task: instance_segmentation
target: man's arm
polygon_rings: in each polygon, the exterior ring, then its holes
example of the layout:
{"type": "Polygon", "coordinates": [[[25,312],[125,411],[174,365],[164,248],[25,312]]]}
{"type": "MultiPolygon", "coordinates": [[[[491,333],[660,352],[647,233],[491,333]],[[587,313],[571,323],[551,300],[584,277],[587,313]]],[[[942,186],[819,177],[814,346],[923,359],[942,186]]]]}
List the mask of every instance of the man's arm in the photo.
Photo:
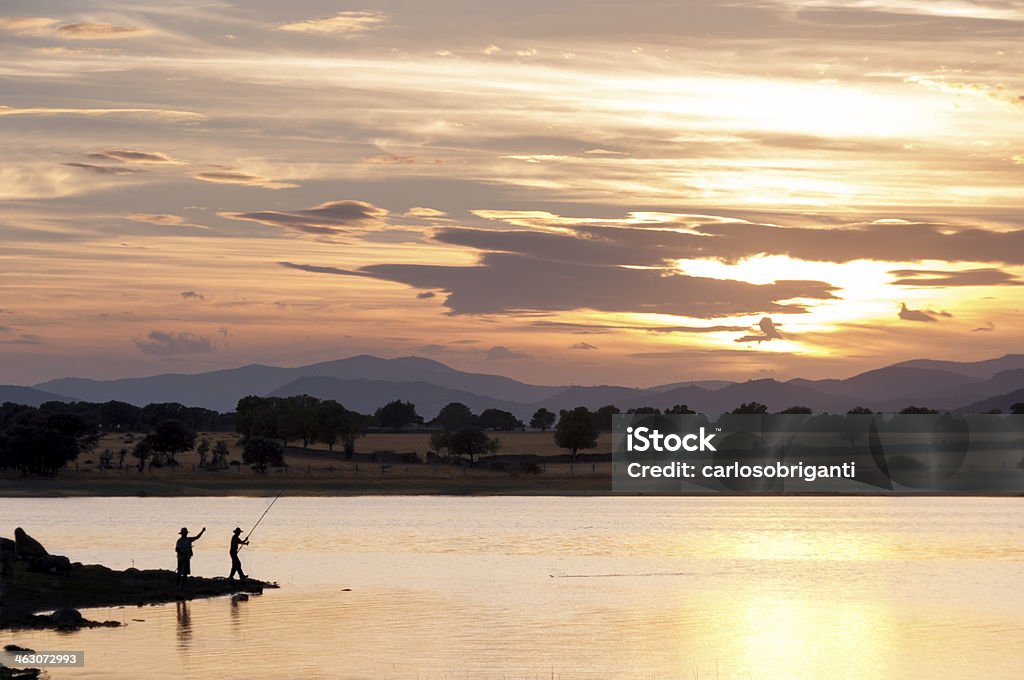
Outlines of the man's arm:
{"type": "Polygon", "coordinates": [[[202,537],[202,536],[205,532],[206,528],[204,526],[201,530],[192,540],[195,541],[202,537]]]}

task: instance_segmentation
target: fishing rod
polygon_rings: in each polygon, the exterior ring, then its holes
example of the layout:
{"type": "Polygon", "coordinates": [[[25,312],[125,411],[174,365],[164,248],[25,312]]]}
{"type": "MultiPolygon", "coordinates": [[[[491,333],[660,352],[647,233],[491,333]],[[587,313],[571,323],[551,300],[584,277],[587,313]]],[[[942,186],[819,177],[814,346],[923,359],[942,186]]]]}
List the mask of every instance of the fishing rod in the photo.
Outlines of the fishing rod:
{"type": "Polygon", "coordinates": [[[247,534],[244,541],[248,541],[249,538],[265,517],[273,506],[295,479],[293,476],[278,493],[267,507],[259,518],[247,534]]]}

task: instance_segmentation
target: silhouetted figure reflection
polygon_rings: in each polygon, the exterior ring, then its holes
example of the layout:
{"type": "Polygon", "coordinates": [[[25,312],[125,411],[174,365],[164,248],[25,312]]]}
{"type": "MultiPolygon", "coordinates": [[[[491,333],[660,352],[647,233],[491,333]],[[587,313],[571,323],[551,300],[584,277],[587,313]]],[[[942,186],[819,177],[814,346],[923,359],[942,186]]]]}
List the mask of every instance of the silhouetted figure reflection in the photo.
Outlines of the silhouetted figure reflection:
{"type": "Polygon", "coordinates": [[[248,539],[240,539],[241,529],[236,527],[231,538],[229,551],[231,558],[231,570],[229,576],[229,580],[233,580],[236,573],[238,574],[241,580],[245,580],[247,577],[242,568],[238,554],[240,546],[249,544],[248,539]]]}
{"type": "Polygon", "coordinates": [[[190,561],[193,555],[193,550],[192,545],[195,541],[199,540],[205,531],[205,526],[195,537],[189,537],[187,528],[183,527],[180,531],[180,537],[176,543],[175,549],[177,556],[177,584],[179,589],[183,588],[190,573],[190,561]]]}
{"type": "Polygon", "coordinates": [[[191,622],[188,601],[180,600],[176,602],[177,636],[180,644],[186,644],[191,641],[192,634],[191,631],[191,622]]]}

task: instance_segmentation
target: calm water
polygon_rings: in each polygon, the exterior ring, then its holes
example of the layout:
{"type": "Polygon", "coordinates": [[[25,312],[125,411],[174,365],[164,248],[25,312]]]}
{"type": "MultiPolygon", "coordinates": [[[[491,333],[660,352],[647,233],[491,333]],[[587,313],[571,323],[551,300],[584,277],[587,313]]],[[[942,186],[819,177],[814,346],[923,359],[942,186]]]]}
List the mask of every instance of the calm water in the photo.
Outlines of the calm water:
{"type": "MultiPolygon", "coordinates": [[[[66,633],[0,633],[0,640],[47,650],[86,650],[87,668],[53,672],[53,678],[418,678],[425,679],[718,678],[723,679],[1020,678],[1024,636],[1024,502],[1016,499],[855,498],[467,498],[429,497],[283,498],[276,504],[243,556],[250,575],[281,582],[283,588],[238,604],[218,599],[152,607],[90,610],[89,617],[124,621],[126,627],[66,633]]],[[[269,498],[0,499],[5,536],[21,525],[47,546],[76,560],[142,568],[173,567],[173,544],[180,526],[209,528],[196,547],[194,574],[226,575],[229,532],[236,524],[248,529],[269,502],[269,498]]]]}

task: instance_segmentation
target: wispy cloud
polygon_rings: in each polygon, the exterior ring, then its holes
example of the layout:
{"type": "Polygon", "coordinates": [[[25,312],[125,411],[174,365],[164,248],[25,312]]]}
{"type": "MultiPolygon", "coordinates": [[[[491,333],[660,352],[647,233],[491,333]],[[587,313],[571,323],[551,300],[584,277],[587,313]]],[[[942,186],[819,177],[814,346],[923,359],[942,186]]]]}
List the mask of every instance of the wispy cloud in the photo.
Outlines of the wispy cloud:
{"type": "Polygon", "coordinates": [[[330,201],[307,209],[289,211],[221,212],[220,216],[236,220],[246,220],[299,232],[318,235],[334,235],[347,233],[353,228],[364,228],[381,225],[388,214],[387,210],[366,202],[354,200],[330,201]]]}
{"type": "Polygon", "coordinates": [[[385,26],[388,18],[384,13],[373,11],[343,11],[332,17],[307,20],[289,23],[278,26],[278,30],[291,32],[339,35],[346,38],[353,38],[381,28],[385,26]]]}
{"type": "Polygon", "coordinates": [[[109,149],[88,154],[89,158],[100,160],[127,163],[183,165],[185,163],[161,152],[133,150],[131,149],[109,149]]]}
{"type": "Polygon", "coordinates": [[[298,184],[274,180],[261,176],[235,171],[205,171],[191,174],[192,178],[209,183],[251,186],[275,190],[297,188],[298,184]]]}
{"type": "Polygon", "coordinates": [[[169,109],[147,108],[72,108],[50,107],[15,107],[0,105],[0,116],[76,116],[93,117],[120,116],[134,118],[152,118],[173,121],[195,121],[204,120],[205,116],[195,112],[169,109]]]}
{"type": "Polygon", "coordinates": [[[136,338],[134,342],[138,349],[145,354],[160,356],[169,356],[187,354],[194,354],[216,352],[216,346],[210,338],[187,332],[169,332],[153,330],[144,338],[136,338]]]}
{"type": "Polygon", "coordinates": [[[146,36],[153,32],[146,28],[88,21],[65,23],[55,19],[43,17],[0,18],[0,30],[20,35],[37,36],[54,36],[74,40],[113,40],[146,36]]]}
{"type": "Polygon", "coordinates": [[[949,312],[932,310],[928,309],[922,310],[909,309],[905,303],[901,303],[901,308],[898,314],[898,318],[905,321],[933,323],[938,322],[938,317],[944,317],[948,318],[952,316],[949,312]]]}

